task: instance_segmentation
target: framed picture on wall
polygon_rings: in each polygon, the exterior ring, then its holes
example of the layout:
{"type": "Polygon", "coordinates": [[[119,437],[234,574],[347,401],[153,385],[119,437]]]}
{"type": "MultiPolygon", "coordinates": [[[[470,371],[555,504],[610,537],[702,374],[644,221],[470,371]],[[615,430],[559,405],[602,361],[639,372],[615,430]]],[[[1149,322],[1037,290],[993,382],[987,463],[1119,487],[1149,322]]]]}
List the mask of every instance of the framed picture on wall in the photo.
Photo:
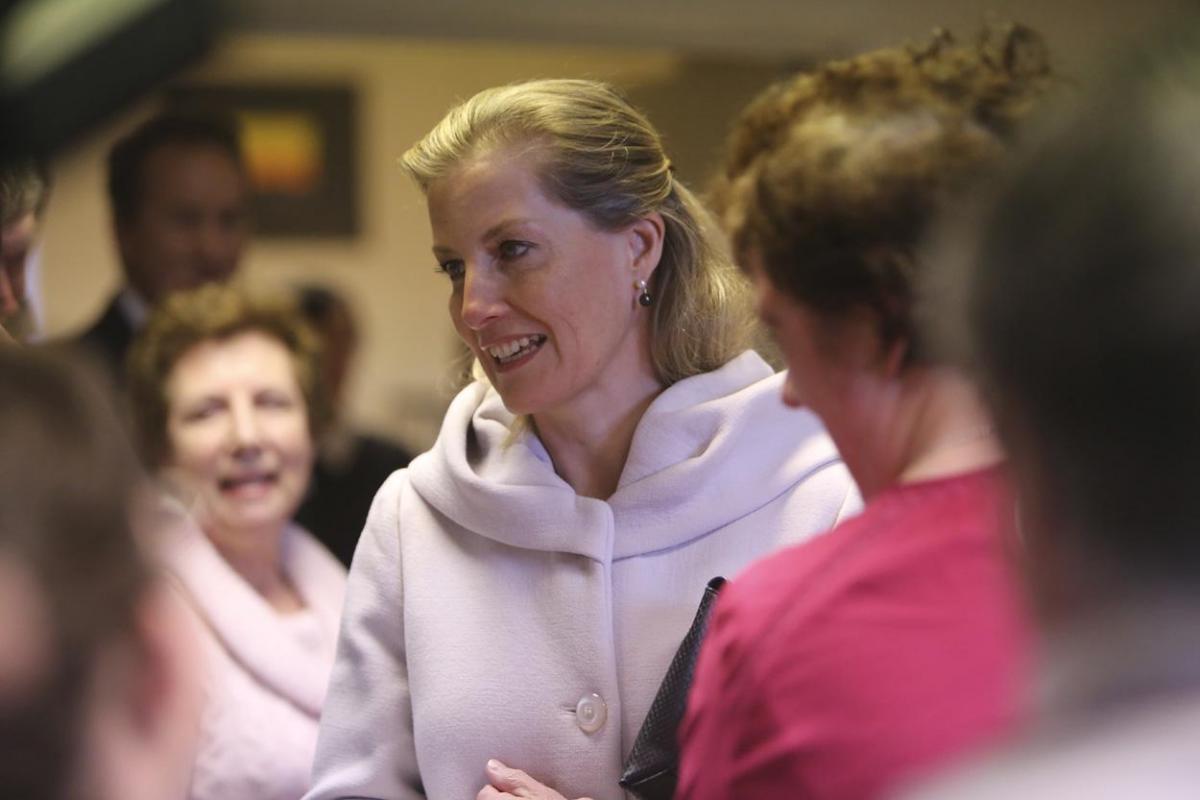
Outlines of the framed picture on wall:
{"type": "Polygon", "coordinates": [[[232,118],[237,124],[252,189],[256,236],[285,238],[354,237],[359,231],[356,145],[357,141],[356,100],[353,89],[344,85],[189,84],[172,87],[166,96],[169,108],[213,112],[232,118]]]}

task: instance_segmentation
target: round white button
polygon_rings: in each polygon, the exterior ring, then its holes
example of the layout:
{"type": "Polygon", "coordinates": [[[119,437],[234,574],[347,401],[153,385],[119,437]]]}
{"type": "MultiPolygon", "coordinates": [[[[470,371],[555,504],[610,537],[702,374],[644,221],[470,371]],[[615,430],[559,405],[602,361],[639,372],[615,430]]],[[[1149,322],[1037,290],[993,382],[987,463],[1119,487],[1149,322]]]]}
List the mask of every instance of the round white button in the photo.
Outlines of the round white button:
{"type": "Polygon", "coordinates": [[[598,694],[592,693],[581,698],[576,707],[577,723],[582,730],[588,733],[594,733],[603,727],[607,718],[607,709],[605,701],[598,694]]]}

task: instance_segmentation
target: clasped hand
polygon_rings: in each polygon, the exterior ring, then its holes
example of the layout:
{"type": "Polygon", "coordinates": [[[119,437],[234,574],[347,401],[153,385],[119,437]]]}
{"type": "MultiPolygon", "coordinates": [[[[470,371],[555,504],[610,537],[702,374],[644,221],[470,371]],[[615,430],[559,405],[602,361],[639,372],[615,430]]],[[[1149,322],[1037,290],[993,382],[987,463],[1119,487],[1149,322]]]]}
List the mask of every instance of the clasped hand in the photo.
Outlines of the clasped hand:
{"type": "MultiPolygon", "coordinates": [[[[478,792],[475,800],[510,800],[514,798],[523,798],[527,800],[567,800],[560,793],[532,778],[522,770],[511,768],[492,758],[486,765],[486,775],[490,783],[478,792]]],[[[592,800],[589,798],[578,798],[578,800],[592,800]]]]}

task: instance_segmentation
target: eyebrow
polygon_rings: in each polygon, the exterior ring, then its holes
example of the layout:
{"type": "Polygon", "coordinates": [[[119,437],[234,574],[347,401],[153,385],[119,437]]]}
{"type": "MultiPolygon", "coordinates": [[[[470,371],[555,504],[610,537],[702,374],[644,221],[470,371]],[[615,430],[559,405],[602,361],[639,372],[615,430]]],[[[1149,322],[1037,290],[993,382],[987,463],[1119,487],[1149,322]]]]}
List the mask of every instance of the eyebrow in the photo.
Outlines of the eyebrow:
{"type": "MultiPolygon", "coordinates": [[[[483,235],[483,240],[488,240],[493,238],[507,228],[530,224],[536,224],[532,218],[524,217],[507,218],[490,227],[483,235]]],[[[455,253],[454,249],[445,246],[434,244],[432,250],[435,256],[451,255],[455,253]]]]}

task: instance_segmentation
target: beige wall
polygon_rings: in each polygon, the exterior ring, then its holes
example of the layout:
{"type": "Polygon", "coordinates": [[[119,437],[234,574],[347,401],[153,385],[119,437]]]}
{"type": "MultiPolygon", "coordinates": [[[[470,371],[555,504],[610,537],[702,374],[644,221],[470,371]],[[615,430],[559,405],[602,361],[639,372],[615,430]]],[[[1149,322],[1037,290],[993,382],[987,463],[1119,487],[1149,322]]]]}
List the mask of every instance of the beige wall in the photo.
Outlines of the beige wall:
{"type": "MultiPolygon", "coordinates": [[[[228,81],[345,81],[358,89],[361,233],[355,240],[257,240],[248,254],[243,280],[254,290],[275,291],[310,279],[329,282],[344,290],[359,309],[365,339],[349,398],[350,416],[363,426],[393,434],[419,449],[431,443],[454,376],[455,338],[446,314],[447,283],[434,272],[423,201],[395,166],[398,155],[436,122],[453,102],[489,85],[534,77],[582,76],[604,78],[624,86],[666,132],[683,176],[696,179],[704,172],[734,110],[774,73],[774,67],[750,64],[692,63],[668,52],[454,42],[438,43],[396,40],[239,37],[226,42],[209,62],[187,77],[228,81]]],[[[58,336],[77,330],[96,316],[120,280],[109,231],[104,191],[104,156],[114,137],[154,109],[151,100],[67,153],[54,166],[56,186],[44,229],[42,262],[47,334],[58,336]]]]}

